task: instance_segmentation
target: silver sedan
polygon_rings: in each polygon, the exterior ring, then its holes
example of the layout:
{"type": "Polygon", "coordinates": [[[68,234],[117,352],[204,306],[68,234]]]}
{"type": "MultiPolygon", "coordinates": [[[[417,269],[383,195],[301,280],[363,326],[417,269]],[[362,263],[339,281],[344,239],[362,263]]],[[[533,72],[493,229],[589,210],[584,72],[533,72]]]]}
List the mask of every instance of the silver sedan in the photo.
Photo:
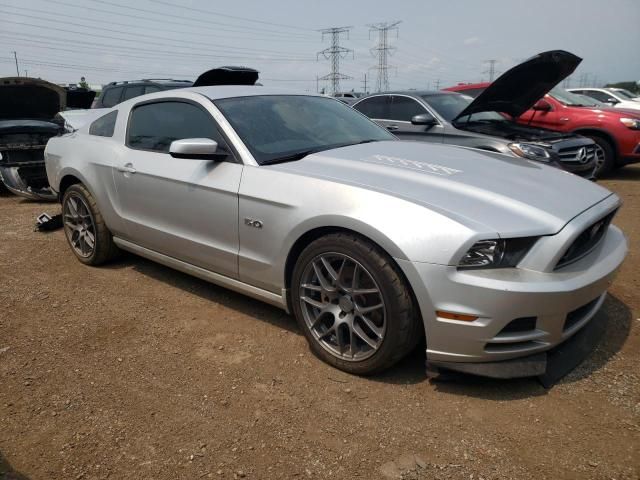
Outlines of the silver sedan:
{"type": "Polygon", "coordinates": [[[112,259],[122,249],[270,303],[294,314],[315,355],[337,368],[357,374],[369,374],[390,367],[426,339],[427,361],[433,365],[495,376],[535,375],[544,372],[544,362],[529,362],[567,340],[588,324],[601,306],[608,286],[627,252],[626,238],[610,221],[621,204],[618,197],[603,187],[538,163],[465,148],[401,141],[362,115],[334,99],[258,87],[220,86],[182,89],[142,96],[120,104],[81,128],[50,140],[45,151],[48,180],[62,202],[65,234],[74,256],[87,265],[99,265],[112,259]]]}

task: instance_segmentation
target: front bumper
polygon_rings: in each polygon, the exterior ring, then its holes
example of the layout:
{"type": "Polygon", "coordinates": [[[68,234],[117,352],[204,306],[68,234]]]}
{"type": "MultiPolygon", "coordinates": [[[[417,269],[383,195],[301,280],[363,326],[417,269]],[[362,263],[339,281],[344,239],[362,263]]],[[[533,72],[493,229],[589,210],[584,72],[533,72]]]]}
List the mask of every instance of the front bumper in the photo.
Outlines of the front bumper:
{"type": "MultiPolygon", "coordinates": [[[[0,165],[0,180],[9,191],[14,194],[29,199],[43,201],[57,201],[57,195],[49,187],[45,188],[33,188],[25,183],[19,172],[19,167],[12,166],[10,167],[0,165]]],[[[41,166],[44,170],[44,161],[41,166]]]]}
{"type": "MultiPolygon", "coordinates": [[[[609,226],[607,233],[594,250],[578,261],[559,270],[546,267],[543,271],[521,268],[485,270],[459,270],[453,266],[398,261],[413,287],[423,318],[427,342],[427,361],[435,364],[500,362],[530,356],[547,351],[563,343],[587,325],[602,305],[606,292],[627,252],[627,242],[621,231],[616,226],[609,226]],[[473,323],[437,317],[435,311],[445,311],[479,316],[473,323]],[[511,328],[518,323],[529,327],[522,329],[511,328]]],[[[520,364],[521,376],[539,375],[539,367],[528,369],[520,364]]],[[[560,234],[543,239],[551,245],[560,234]]]]}

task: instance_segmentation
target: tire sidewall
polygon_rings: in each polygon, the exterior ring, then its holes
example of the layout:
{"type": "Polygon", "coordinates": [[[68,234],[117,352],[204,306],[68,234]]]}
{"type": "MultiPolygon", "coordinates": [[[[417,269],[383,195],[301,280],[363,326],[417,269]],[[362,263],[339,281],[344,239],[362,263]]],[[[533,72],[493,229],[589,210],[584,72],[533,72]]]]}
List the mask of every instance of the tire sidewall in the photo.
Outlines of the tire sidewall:
{"type": "Polygon", "coordinates": [[[348,236],[344,240],[331,236],[317,240],[304,249],[297,261],[293,271],[291,283],[291,302],[294,315],[314,354],[324,361],[342,370],[361,375],[372,374],[382,369],[394,355],[399,341],[395,325],[396,321],[402,310],[397,297],[388,284],[392,281],[379,267],[372,259],[371,252],[360,242],[354,241],[348,236]],[[347,255],[361,264],[373,278],[380,289],[385,306],[386,332],[378,351],[370,357],[360,361],[351,361],[340,359],[326,350],[313,335],[305,321],[300,302],[300,286],[302,275],[308,263],[318,256],[326,253],[338,253],[347,255]]]}
{"type": "Polygon", "coordinates": [[[602,165],[595,173],[596,178],[600,178],[610,173],[613,169],[615,165],[615,151],[613,147],[610,142],[603,138],[599,136],[593,136],[589,137],[604,150],[604,162],[602,165]]]}
{"type": "Polygon", "coordinates": [[[73,196],[77,196],[81,198],[87,207],[94,227],[94,247],[90,256],[86,257],[79,256],[73,247],[73,246],[65,228],[64,229],[64,235],[71,250],[75,257],[81,262],[88,265],[94,264],[100,248],[102,247],[96,219],[98,211],[97,213],[93,206],[92,198],[88,198],[91,194],[83,187],[77,184],[69,187],[64,194],[62,204],[63,215],[64,213],[66,202],[73,196]]]}

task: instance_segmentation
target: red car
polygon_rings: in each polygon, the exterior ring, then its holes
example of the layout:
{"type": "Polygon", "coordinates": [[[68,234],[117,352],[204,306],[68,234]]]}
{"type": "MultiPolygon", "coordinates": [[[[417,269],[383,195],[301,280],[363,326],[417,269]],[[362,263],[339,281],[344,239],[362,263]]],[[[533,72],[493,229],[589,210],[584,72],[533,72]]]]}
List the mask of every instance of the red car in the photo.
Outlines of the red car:
{"type": "MultiPolygon", "coordinates": [[[[565,132],[577,133],[591,138],[602,147],[605,153],[604,162],[596,173],[600,176],[609,172],[613,169],[627,164],[640,162],[640,115],[637,111],[608,108],[594,105],[592,99],[569,92],[559,87],[555,87],[532,107],[516,119],[520,123],[565,132]]],[[[444,89],[476,97],[490,84],[489,83],[462,84],[444,89]]]]}

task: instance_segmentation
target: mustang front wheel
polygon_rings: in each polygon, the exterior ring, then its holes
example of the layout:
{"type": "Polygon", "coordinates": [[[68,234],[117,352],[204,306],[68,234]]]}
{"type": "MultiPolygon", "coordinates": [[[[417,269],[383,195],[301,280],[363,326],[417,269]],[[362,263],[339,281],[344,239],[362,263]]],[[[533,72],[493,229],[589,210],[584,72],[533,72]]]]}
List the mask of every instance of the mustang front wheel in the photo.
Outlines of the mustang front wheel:
{"type": "Polygon", "coordinates": [[[371,374],[389,367],[411,351],[420,338],[418,323],[415,319],[411,296],[403,278],[393,265],[390,258],[376,246],[359,237],[345,234],[334,234],[316,240],[303,251],[294,269],[292,288],[293,311],[314,353],[327,362],[347,372],[359,374],[371,374]]]}

